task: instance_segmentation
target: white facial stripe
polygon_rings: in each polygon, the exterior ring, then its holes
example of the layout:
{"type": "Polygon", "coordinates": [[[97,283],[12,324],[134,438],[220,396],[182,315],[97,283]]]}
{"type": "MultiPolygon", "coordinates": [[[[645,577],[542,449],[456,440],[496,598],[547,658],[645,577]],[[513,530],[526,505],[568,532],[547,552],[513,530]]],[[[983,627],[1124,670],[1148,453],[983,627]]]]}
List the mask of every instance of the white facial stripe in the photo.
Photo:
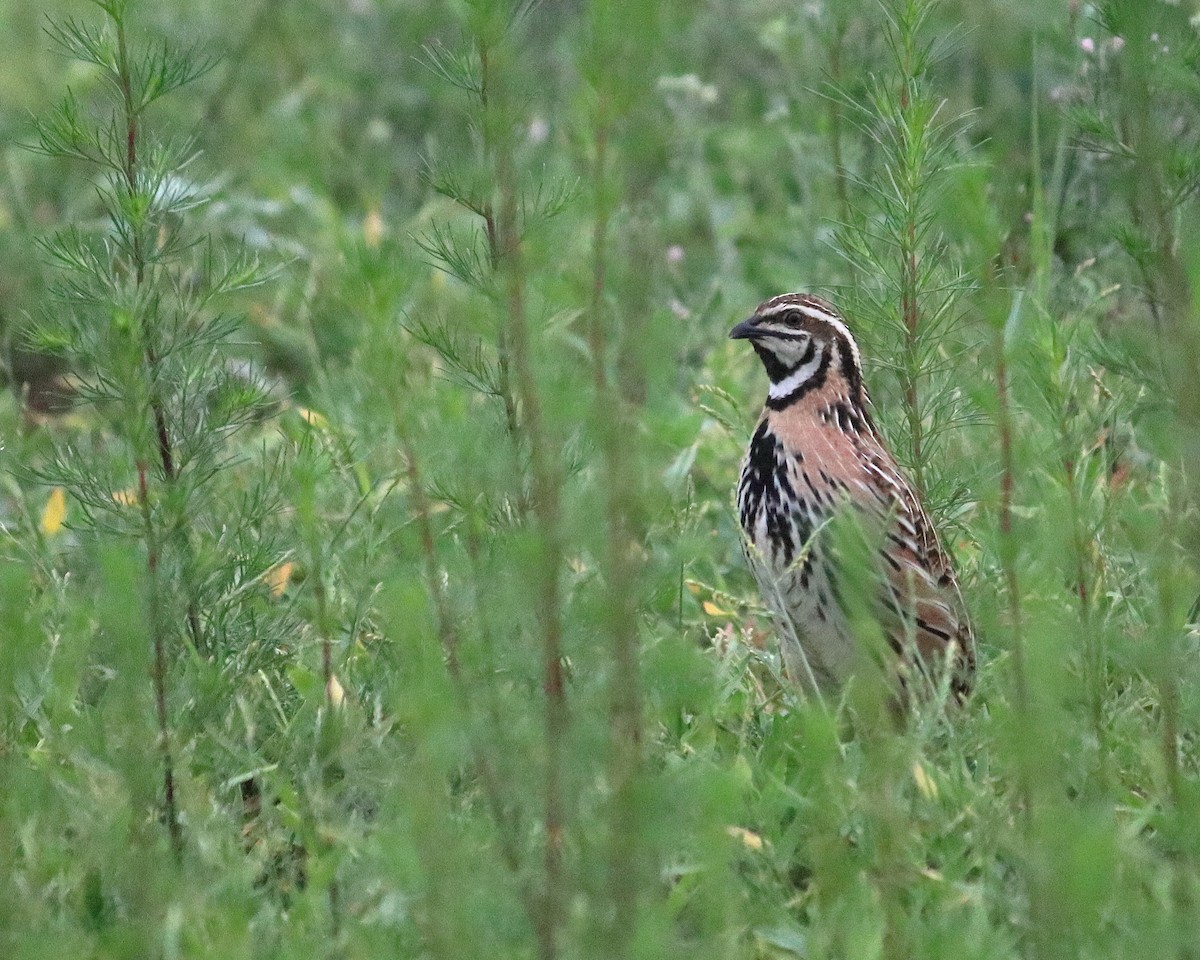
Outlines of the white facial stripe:
{"type": "Polygon", "coordinates": [[[794,310],[813,319],[827,323],[835,329],[845,340],[849,347],[855,367],[861,368],[861,359],[856,342],[843,321],[837,316],[810,303],[786,300],[779,303],[770,305],[762,310],[760,314],[764,319],[774,315],[788,312],[794,310]]]}
{"type": "Polygon", "coordinates": [[[861,360],[856,342],[843,322],[837,318],[826,315],[824,319],[843,337],[849,348],[855,368],[861,369],[861,360]]]}
{"type": "Polygon", "coordinates": [[[802,303],[792,304],[792,308],[809,317],[844,327],[836,316],[809,304],[802,303]]]}
{"type": "Polygon", "coordinates": [[[776,324],[769,321],[763,321],[758,324],[758,329],[769,334],[775,334],[794,339],[801,335],[806,338],[810,335],[806,333],[800,333],[793,327],[783,324],[776,324]]]}
{"type": "Polygon", "coordinates": [[[812,359],[799,367],[781,381],[771,384],[769,390],[769,398],[779,400],[785,398],[796,390],[816,373],[822,361],[822,350],[817,348],[812,359]]]}
{"type": "Polygon", "coordinates": [[[765,319],[775,315],[785,313],[794,308],[794,304],[786,302],[775,304],[769,304],[759,311],[759,316],[765,319]]]}

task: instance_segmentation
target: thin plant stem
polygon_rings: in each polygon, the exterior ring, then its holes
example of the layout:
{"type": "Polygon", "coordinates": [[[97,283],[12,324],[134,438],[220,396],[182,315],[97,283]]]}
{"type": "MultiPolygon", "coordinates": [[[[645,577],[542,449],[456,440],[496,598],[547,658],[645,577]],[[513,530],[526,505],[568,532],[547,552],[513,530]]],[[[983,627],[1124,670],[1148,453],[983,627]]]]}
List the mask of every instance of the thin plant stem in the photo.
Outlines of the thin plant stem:
{"type": "MultiPolygon", "coordinates": [[[[1028,719],[1031,702],[1027,674],[1020,592],[1016,555],[1017,547],[1013,524],[1013,503],[1015,487],[1015,465],[1011,408],[1009,394],[1009,374],[1002,328],[997,331],[994,347],[996,360],[997,428],[999,434],[1001,467],[999,519],[1001,564],[1003,568],[1010,624],[1014,688],[1017,712],[1024,718],[1028,719]]],[[[1030,799],[1027,778],[1023,778],[1022,797],[1024,807],[1028,810],[1030,799]]]]}
{"type": "MultiPolygon", "coordinates": [[[[1131,216],[1149,235],[1146,253],[1141,257],[1148,278],[1147,292],[1158,323],[1163,372],[1162,388],[1174,407],[1176,444],[1168,487],[1166,523],[1158,555],[1160,604],[1158,628],[1160,640],[1158,683],[1161,712],[1161,743],[1169,800],[1178,811],[1183,794],[1178,740],[1180,733],[1179,645],[1175,615],[1177,589],[1174,552],[1189,540],[1182,519],[1185,507],[1197,503],[1196,473],[1200,462],[1200,446],[1195,439],[1200,427],[1200,391],[1197,387],[1197,346],[1195,306],[1191,278],[1179,254],[1177,203],[1164,179],[1170,139],[1155,110],[1151,78],[1153,68],[1146,39],[1148,23],[1134,20],[1136,28],[1127,69],[1122,72],[1128,153],[1135,161],[1127,185],[1131,216]]],[[[1193,555],[1198,551],[1194,535],[1189,539],[1193,555]]],[[[1137,8],[1128,5],[1123,5],[1126,17],[1137,8]]]]}
{"type": "MultiPolygon", "coordinates": [[[[1059,389],[1060,381],[1058,372],[1051,374],[1055,386],[1054,403],[1058,411],[1057,424],[1061,454],[1060,463],[1068,500],[1068,519],[1075,562],[1076,595],[1078,602],[1078,634],[1085,659],[1084,668],[1087,702],[1098,753],[1098,771],[1102,781],[1107,779],[1108,745],[1103,719],[1105,686],[1105,651],[1102,637],[1093,627],[1093,603],[1089,586],[1091,572],[1082,512],[1069,418],[1070,399],[1065,390],[1059,389]]],[[[1039,159],[1041,150],[1041,117],[1037,92],[1041,75],[1040,47],[1035,43],[1032,53],[1035,92],[1031,99],[1031,152],[1035,160],[1031,172],[1034,213],[1030,241],[1033,266],[1033,294],[1040,310],[1048,309],[1053,252],[1053,239],[1066,180],[1067,141],[1065,128],[1056,142],[1052,177],[1049,186],[1044,184],[1039,159]],[[1047,195],[1060,198],[1050,204],[1047,195]]],[[[1059,348],[1059,324],[1051,324],[1055,365],[1065,351],[1059,348]]]]}
{"type": "Polygon", "coordinates": [[[330,617],[323,559],[321,547],[314,539],[310,547],[311,578],[313,583],[313,596],[317,607],[316,622],[321,648],[321,672],[327,700],[330,696],[334,673],[332,663],[332,623],[330,617]]]}
{"type": "Polygon", "coordinates": [[[533,512],[541,544],[540,559],[536,570],[538,619],[541,628],[544,707],[544,733],[546,756],[543,787],[544,858],[542,906],[536,927],[540,960],[554,960],[558,955],[558,942],[567,898],[563,880],[563,844],[565,827],[564,778],[563,764],[568,723],[568,714],[563,664],[562,601],[559,580],[563,551],[561,542],[559,472],[554,465],[533,364],[525,301],[526,294],[523,258],[517,220],[518,200],[515,168],[509,138],[505,137],[495,154],[499,199],[498,231],[501,242],[506,314],[517,397],[520,403],[528,445],[534,501],[533,512]]]}
{"type": "MultiPolygon", "coordinates": [[[[1160,559],[1159,582],[1158,640],[1160,645],[1158,679],[1161,718],[1160,739],[1168,798],[1173,808],[1179,810],[1183,787],[1179,746],[1180,728],[1180,693],[1178,681],[1177,647],[1174,612],[1178,605],[1176,590],[1176,576],[1172,570],[1162,569],[1163,563],[1160,559]]],[[[1166,529],[1161,550],[1165,552],[1176,544],[1180,509],[1178,492],[1171,490],[1168,494],[1166,529]]]]}
{"type": "MultiPolygon", "coordinates": [[[[1013,525],[1013,505],[1016,467],[1013,446],[1013,429],[1009,385],[1009,375],[1004,330],[1001,326],[996,332],[994,346],[997,401],[997,427],[1000,445],[1000,502],[999,507],[1000,559],[1004,577],[1016,718],[1015,723],[1031,733],[1035,728],[1027,668],[1023,618],[1017,559],[1017,542],[1013,525]]],[[[1025,844],[1031,848],[1035,845],[1034,794],[1028,759],[1020,756],[1016,766],[1016,791],[1021,829],[1025,844]]],[[[1041,940],[1046,927],[1042,920],[1041,885],[1036,866],[1027,865],[1026,883],[1034,932],[1035,957],[1045,954],[1041,940]]],[[[1020,308],[1019,297],[1013,307],[1014,315],[1020,308]]]]}
{"type": "Polygon", "coordinates": [[[593,132],[595,155],[592,174],[594,214],[592,249],[592,296],[587,320],[595,397],[594,423],[600,432],[605,481],[607,541],[606,578],[610,588],[610,606],[607,618],[612,648],[612,672],[610,684],[610,743],[609,778],[613,796],[610,831],[609,883],[614,905],[610,942],[611,957],[628,957],[636,928],[638,901],[636,850],[639,819],[635,785],[641,762],[641,706],[636,611],[633,606],[634,575],[629,518],[625,498],[632,487],[627,456],[621,443],[622,401],[612,386],[607,367],[609,340],[605,314],[608,236],[611,213],[609,156],[610,120],[607,90],[599,90],[593,132]]]}
{"type": "MultiPolygon", "coordinates": [[[[153,651],[153,681],[161,759],[163,764],[163,789],[168,831],[176,858],[182,857],[183,841],[175,794],[174,771],[166,697],[167,654],[166,649],[166,619],[162,610],[160,549],[149,498],[146,464],[140,458],[137,464],[139,502],[141,506],[148,567],[150,614],[153,651]]],[[[138,117],[133,98],[132,79],[125,25],[122,17],[114,16],[117,41],[117,70],[123,102],[126,145],[123,172],[130,197],[138,193],[138,117]]],[[[158,361],[149,329],[150,316],[143,312],[141,330],[151,408],[158,454],[166,483],[173,486],[177,478],[175,461],[163,405],[158,392],[158,361]]],[[[134,281],[139,293],[145,280],[146,264],[141,225],[135,224],[131,234],[134,281]]],[[[198,616],[190,602],[187,616],[194,644],[199,648],[198,616]]]]}
{"type": "Polygon", "coordinates": [[[144,537],[146,542],[149,585],[148,598],[153,651],[152,682],[153,682],[160,757],[163,769],[163,789],[166,821],[172,849],[177,859],[181,859],[183,852],[183,836],[177,808],[174,771],[166,690],[166,673],[165,626],[162,605],[158,538],[149,501],[146,464],[138,462],[138,498],[143,520],[144,537]]]}
{"type": "Polygon", "coordinates": [[[911,88],[915,82],[914,69],[916,14],[912,4],[908,3],[901,14],[897,28],[899,42],[902,46],[899,81],[900,85],[898,126],[901,138],[901,174],[903,217],[898,250],[901,280],[901,310],[904,333],[901,384],[905,416],[908,423],[912,480],[918,497],[925,493],[923,429],[919,391],[921,320],[919,304],[920,284],[918,260],[917,218],[920,204],[918,179],[925,175],[913,137],[920,137],[924,119],[915,113],[911,88]]]}
{"type": "MultiPolygon", "coordinates": [[[[400,432],[401,450],[405,459],[405,473],[414,503],[418,537],[425,570],[427,587],[433,599],[437,633],[446,661],[447,672],[462,709],[468,713],[477,696],[464,676],[459,655],[459,634],[439,572],[438,557],[429,501],[424,488],[416,448],[407,430],[402,428],[400,432]]],[[[504,789],[492,758],[472,738],[471,747],[489,813],[494,823],[502,861],[511,873],[518,878],[522,875],[523,859],[519,841],[519,824],[504,796],[504,789]]],[[[540,907],[528,884],[521,881],[520,895],[531,923],[536,925],[540,907]]],[[[469,538],[468,551],[473,563],[478,563],[478,552],[469,538]]],[[[499,719],[490,703],[492,728],[499,729],[499,719]]],[[[397,410],[396,423],[404,423],[403,415],[397,410]]]]}
{"type": "MultiPolygon", "coordinates": [[[[1089,585],[1088,541],[1084,529],[1075,463],[1072,457],[1064,456],[1061,462],[1068,500],[1068,521],[1071,529],[1072,549],[1075,556],[1075,574],[1079,619],[1079,634],[1083,642],[1086,660],[1085,671],[1089,712],[1098,749],[1099,769],[1102,779],[1106,777],[1108,746],[1104,723],[1105,665],[1105,654],[1102,637],[1093,628],[1092,600],[1089,585]]],[[[1066,420],[1060,420],[1060,441],[1065,451],[1070,441],[1066,420]]]]}
{"type": "MultiPolygon", "coordinates": [[[[497,358],[498,388],[503,403],[508,434],[515,442],[520,436],[520,424],[512,388],[512,362],[508,331],[505,323],[500,323],[497,330],[497,358]]],[[[492,59],[487,41],[481,38],[477,46],[480,68],[479,102],[483,120],[481,124],[485,158],[492,160],[496,144],[489,109],[492,98],[492,59]]],[[[484,201],[481,211],[485,226],[489,265],[494,273],[498,269],[503,251],[496,220],[494,205],[491,201],[484,201]]]]}
{"type": "MultiPolygon", "coordinates": [[[[321,667],[325,706],[328,713],[327,721],[333,723],[333,715],[338,707],[335,698],[332,640],[333,626],[326,587],[322,545],[313,536],[310,550],[311,578],[313,585],[313,594],[317,609],[316,624],[321,646],[321,667]]],[[[330,935],[335,940],[340,934],[342,909],[339,884],[336,875],[330,879],[326,892],[330,914],[330,935]]],[[[329,771],[327,764],[322,764],[323,776],[328,780],[329,771]]],[[[332,845],[332,840],[324,840],[321,845],[327,848],[332,845]]]]}
{"type": "MultiPolygon", "coordinates": [[[[128,192],[131,197],[139,193],[139,115],[134,101],[132,67],[129,57],[126,29],[123,17],[114,17],[117,40],[117,70],[123,105],[126,147],[124,155],[123,172],[128,192]]],[[[160,362],[149,325],[151,316],[142,312],[142,341],[149,391],[149,399],[159,460],[166,483],[173,488],[178,480],[176,460],[167,420],[166,410],[159,391],[160,362]]],[[[147,262],[141,225],[137,223],[132,231],[132,264],[136,288],[140,291],[145,281],[147,262]]],[[[186,615],[190,639],[195,650],[202,653],[204,644],[194,592],[189,588],[186,615]]],[[[191,551],[186,527],[181,527],[185,571],[191,567],[191,551]]]]}

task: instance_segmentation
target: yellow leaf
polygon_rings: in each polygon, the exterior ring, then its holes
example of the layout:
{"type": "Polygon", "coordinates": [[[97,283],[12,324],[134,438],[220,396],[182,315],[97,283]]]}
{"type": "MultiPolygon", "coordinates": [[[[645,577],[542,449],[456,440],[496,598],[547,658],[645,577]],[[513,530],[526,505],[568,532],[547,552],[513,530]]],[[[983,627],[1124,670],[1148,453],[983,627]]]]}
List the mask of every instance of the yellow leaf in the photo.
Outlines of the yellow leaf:
{"type": "Polygon", "coordinates": [[[385,231],[384,223],[379,208],[373,208],[367,213],[363,223],[363,235],[366,246],[371,249],[378,248],[385,231]]]}
{"type": "Polygon", "coordinates": [[[326,697],[333,707],[339,708],[343,705],[345,698],[345,692],[336,675],[331,673],[326,685],[326,697]]]}
{"type": "Polygon", "coordinates": [[[65,492],[62,487],[55,487],[51,492],[42,512],[40,522],[40,527],[43,534],[50,536],[57,534],[61,528],[65,519],[67,506],[65,492]]]}
{"type": "Polygon", "coordinates": [[[290,580],[294,565],[292,561],[286,561],[270,568],[263,575],[263,579],[267,584],[272,598],[277,599],[282,596],[290,580]]]}
{"type": "Polygon", "coordinates": [[[932,779],[919,762],[914,762],[912,769],[913,778],[918,790],[926,800],[936,800],[938,796],[938,789],[935,781],[932,779]]]}
{"type": "Polygon", "coordinates": [[[726,829],[727,834],[735,839],[739,840],[748,848],[755,851],[761,851],[764,846],[764,839],[758,834],[745,828],[737,826],[727,826],[726,829]]]}
{"type": "Polygon", "coordinates": [[[329,429],[329,422],[323,415],[318,412],[302,407],[295,407],[296,411],[303,420],[310,425],[325,430],[329,429]]]}
{"type": "Polygon", "coordinates": [[[114,502],[122,506],[136,506],[139,502],[137,493],[132,487],[127,489],[115,491],[111,495],[114,502]]]}
{"type": "Polygon", "coordinates": [[[711,601],[704,601],[702,605],[704,611],[707,615],[716,617],[725,616],[730,616],[730,612],[721,608],[711,601]]]}

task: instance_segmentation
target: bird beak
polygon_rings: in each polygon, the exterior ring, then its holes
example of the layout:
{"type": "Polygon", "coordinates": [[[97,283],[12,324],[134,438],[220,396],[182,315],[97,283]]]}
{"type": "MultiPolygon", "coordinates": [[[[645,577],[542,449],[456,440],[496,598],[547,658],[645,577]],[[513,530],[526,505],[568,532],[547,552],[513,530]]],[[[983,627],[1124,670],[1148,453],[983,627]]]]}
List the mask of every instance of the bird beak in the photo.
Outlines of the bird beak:
{"type": "Polygon", "coordinates": [[[758,336],[757,326],[759,319],[757,314],[744,320],[738,324],[730,331],[729,339],[752,339],[758,336]]]}

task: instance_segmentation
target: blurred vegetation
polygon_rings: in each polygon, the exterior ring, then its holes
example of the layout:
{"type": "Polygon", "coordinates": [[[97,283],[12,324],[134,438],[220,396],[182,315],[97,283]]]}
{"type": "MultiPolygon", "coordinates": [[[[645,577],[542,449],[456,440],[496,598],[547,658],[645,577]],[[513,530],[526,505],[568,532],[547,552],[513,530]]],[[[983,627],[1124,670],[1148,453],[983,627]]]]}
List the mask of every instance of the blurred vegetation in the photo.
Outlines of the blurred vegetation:
{"type": "Polygon", "coordinates": [[[1200,180],[1200,9],[1187,0],[919,0],[786,2],[314,0],[0,0],[0,145],[0,558],[0,956],[445,957],[1194,958],[1200,945],[1199,634],[1200,325],[1196,195],[1200,180]],[[879,419],[947,535],[981,639],[978,693],[952,717],[930,708],[896,731],[865,682],[826,702],[803,702],[781,676],[772,628],[742,561],[730,494],[766,382],[755,359],[725,335],[763,297],[791,290],[822,292],[843,305],[862,347],[879,419]]]}

